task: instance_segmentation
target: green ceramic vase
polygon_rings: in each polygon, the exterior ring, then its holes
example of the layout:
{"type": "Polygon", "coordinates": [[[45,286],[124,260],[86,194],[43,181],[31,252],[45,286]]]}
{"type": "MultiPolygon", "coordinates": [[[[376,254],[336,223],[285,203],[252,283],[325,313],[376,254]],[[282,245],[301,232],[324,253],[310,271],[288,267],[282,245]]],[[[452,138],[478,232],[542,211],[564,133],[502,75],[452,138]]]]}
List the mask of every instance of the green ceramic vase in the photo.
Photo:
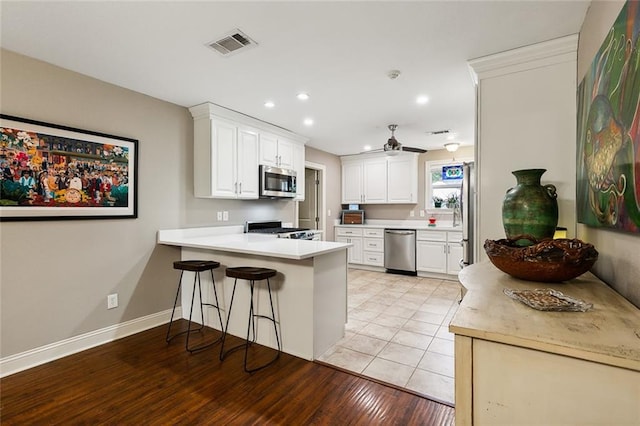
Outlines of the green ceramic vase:
{"type": "MultiPolygon", "coordinates": [[[[507,238],[514,239],[521,235],[529,235],[539,240],[553,237],[558,221],[558,209],[556,188],[553,184],[541,185],[540,180],[546,169],[526,169],[512,172],[517,181],[517,185],[506,192],[502,208],[502,221],[507,238]]],[[[518,245],[527,245],[527,241],[519,241],[518,245]]]]}

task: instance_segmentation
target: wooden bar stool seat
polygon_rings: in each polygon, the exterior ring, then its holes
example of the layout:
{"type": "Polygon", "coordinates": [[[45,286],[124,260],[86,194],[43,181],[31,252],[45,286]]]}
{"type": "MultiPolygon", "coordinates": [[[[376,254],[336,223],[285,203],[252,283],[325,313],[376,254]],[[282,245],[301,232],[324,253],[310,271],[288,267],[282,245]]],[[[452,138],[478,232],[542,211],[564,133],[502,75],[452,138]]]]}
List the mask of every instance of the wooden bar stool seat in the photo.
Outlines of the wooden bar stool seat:
{"type": "Polygon", "coordinates": [[[192,332],[201,331],[204,329],[204,306],[209,306],[216,309],[222,329],[223,323],[219,305],[213,270],[220,266],[220,262],[205,260],[183,260],[173,262],[174,269],[181,271],[168,330],[167,329],[166,342],[168,343],[174,338],[179,335],[185,334],[187,335],[185,344],[186,350],[192,353],[206,348],[222,340],[224,333],[224,328],[221,331],[221,336],[212,342],[193,347],[189,347],[189,339],[192,332]],[[170,334],[176,307],[182,284],[182,278],[185,271],[194,272],[194,280],[189,317],[187,330],[176,333],[172,336],[170,334]],[[203,302],[202,293],[200,278],[200,273],[208,270],[210,271],[215,302],[211,303],[203,302]],[[201,316],[202,323],[199,328],[191,329],[194,300],[195,300],[196,285],[199,293],[201,316]]]}
{"type": "Polygon", "coordinates": [[[235,267],[231,268],[227,268],[225,273],[227,277],[234,278],[234,284],[225,329],[222,340],[220,355],[220,360],[222,360],[230,353],[244,346],[245,350],[244,359],[244,371],[250,373],[264,368],[275,362],[280,357],[281,346],[277,326],[270,283],[269,279],[277,275],[277,271],[273,269],[257,267],[235,267]],[[238,279],[248,280],[250,287],[250,305],[248,322],[246,339],[245,343],[224,351],[224,345],[235,294],[238,279]],[[270,361],[257,367],[249,368],[247,361],[249,346],[257,340],[255,321],[256,318],[261,318],[269,320],[273,323],[277,346],[276,356],[270,361]],[[253,304],[255,282],[266,280],[271,310],[271,316],[261,315],[254,313],[254,302],[253,304]],[[251,332],[253,338],[249,338],[251,332]]]}

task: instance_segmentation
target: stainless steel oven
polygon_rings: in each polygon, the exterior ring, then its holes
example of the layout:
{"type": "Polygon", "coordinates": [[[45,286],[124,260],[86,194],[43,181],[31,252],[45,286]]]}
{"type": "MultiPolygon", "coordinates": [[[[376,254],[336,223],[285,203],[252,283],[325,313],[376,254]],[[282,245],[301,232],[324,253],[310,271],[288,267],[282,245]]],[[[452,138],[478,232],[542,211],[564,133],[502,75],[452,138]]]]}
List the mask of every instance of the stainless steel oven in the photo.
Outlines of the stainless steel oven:
{"type": "Polygon", "coordinates": [[[296,171],[282,168],[260,165],[259,171],[260,193],[260,198],[291,198],[295,197],[297,190],[297,182],[296,171]]]}

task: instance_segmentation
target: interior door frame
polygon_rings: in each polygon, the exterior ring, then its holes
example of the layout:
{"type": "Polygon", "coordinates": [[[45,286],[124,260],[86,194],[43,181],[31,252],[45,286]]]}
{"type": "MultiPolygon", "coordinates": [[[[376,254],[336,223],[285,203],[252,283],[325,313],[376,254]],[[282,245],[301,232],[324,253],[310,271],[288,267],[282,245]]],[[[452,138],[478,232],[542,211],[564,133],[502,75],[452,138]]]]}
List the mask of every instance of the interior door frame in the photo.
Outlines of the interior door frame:
{"type": "MultiPolygon", "coordinates": [[[[305,169],[307,168],[320,171],[321,194],[321,203],[318,207],[319,216],[320,220],[320,231],[322,231],[322,241],[326,240],[326,224],[327,220],[326,205],[326,165],[309,161],[305,161],[305,169]]],[[[298,225],[299,215],[299,203],[295,202],[295,214],[296,226],[298,225]]]]}

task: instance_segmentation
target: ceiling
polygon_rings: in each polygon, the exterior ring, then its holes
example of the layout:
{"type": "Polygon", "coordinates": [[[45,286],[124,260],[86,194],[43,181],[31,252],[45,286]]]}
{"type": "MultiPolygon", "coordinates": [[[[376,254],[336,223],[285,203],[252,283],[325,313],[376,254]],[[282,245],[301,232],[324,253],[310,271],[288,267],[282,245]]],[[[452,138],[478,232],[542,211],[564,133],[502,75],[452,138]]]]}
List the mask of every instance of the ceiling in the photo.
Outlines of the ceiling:
{"type": "Polygon", "coordinates": [[[259,2],[175,1],[14,2],[2,0],[1,5],[1,47],[185,107],[210,101],[311,138],[307,145],[339,155],[360,153],[365,145],[380,149],[389,137],[388,124],[399,124],[396,137],[403,145],[433,150],[442,148],[447,135],[429,135],[433,131],[447,130],[462,145],[474,144],[474,91],[467,60],[579,32],[590,1],[415,1],[259,2]],[[206,45],[238,27],[259,45],[224,57],[206,45]],[[311,98],[303,102],[295,98],[298,92],[307,92],[311,98]],[[420,94],[428,97],[428,103],[419,106],[415,101],[420,94]],[[395,80],[388,77],[390,69],[402,72],[395,80]],[[271,110],[263,105],[268,99],[276,104],[271,110]],[[303,125],[305,117],[315,120],[312,126],[303,125]]]}

